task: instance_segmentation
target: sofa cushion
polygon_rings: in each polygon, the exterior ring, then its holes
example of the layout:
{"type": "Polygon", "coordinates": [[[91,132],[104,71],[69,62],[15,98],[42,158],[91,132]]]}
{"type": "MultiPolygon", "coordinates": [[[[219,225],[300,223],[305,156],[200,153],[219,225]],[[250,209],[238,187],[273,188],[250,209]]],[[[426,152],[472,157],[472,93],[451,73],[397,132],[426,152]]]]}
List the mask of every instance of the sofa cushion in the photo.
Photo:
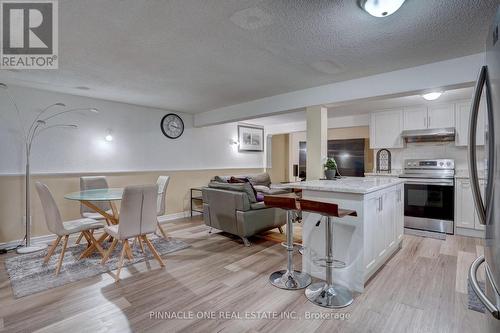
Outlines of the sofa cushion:
{"type": "Polygon", "coordinates": [[[211,188],[213,188],[225,190],[242,192],[246,193],[248,197],[251,204],[257,202],[255,195],[251,186],[250,183],[229,183],[215,182],[211,182],[207,185],[211,188]]]}
{"type": "Polygon", "coordinates": [[[248,175],[248,177],[247,177],[254,186],[258,186],[260,185],[270,187],[271,183],[271,181],[270,177],[268,173],[260,173],[258,174],[248,175]]]}
{"type": "Polygon", "coordinates": [[[272,195],[285,194],[290,192],[290,190],[288,189],[275,188],[271,188],[263,186],[254,186],[257,191],[265,195],[272,195]]]}
{"type": "Polygon", "coordinates": [[[229,178],[224,176],[216,176],[211,180],[214,182],[216,182],[227,183],[229,178]]]}
{"type": "Polygon", "coordinates": [[[269,208],[263,203],[265,202],[258,202],[256,203],[252,203],[250,206],[252,210],[262,209],[269,208]]]}
{"type": "MultiPolygon", "coordinates": [[[[257,201],[259,201],[259,199],[257,196],[257,192],[253,185],[250,183],[249,179],[245,177],[246,178],[237,178],[233,176],[228,180],[228,183],[246,183],[250,184],[251,187],[255,196],[257,201]]],[[[263,200],[264,199],[260,200],[263,201],[263,200]]]]}

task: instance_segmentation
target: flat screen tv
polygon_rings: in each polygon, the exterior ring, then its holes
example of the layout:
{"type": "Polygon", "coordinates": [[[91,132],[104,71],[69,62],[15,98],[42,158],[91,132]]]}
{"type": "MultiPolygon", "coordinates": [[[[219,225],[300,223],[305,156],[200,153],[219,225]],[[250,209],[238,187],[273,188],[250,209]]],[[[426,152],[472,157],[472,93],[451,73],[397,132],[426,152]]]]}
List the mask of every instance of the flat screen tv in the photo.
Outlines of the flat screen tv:
{"type": "MultiPolygon", "coordinates": [[[[328,157],[334,157],[337,163],[339,173],[343,176],[364,177],[365,167],[365,139],[347,139],[343,140],[328,140],[328,157]]],[[[306,161],[307,155],[306,142],[299,142],[299,178],[306,178],[306,161]]]]}

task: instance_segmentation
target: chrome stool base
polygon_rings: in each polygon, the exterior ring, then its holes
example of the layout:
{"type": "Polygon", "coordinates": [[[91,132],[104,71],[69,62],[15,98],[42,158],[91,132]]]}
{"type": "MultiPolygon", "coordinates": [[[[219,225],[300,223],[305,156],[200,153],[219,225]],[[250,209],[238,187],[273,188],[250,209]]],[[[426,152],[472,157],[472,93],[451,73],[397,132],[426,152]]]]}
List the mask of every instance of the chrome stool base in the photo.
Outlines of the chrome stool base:
{"type": "Polygon", "coordinates": [[[290,272],[286,270],[282,270],[274,272],[270,275],[269,279],[271,284],[276,287],[283,289],[290,290],[297,290],[305,288],[311,284],[312,280],[309,274],[298,271],[294,271],[290,272]]]}
{"type": "Polygon", "coordinates": [[[327,283],[323,282],[319,282],[310,285],[305,291],[306,297],[313,303],[320,306],[328,308],[342,308],[347,306],[351,304],[353,300],[352,292],[348,289],[342,286],[335,284],[328,285],[327,283]]]}

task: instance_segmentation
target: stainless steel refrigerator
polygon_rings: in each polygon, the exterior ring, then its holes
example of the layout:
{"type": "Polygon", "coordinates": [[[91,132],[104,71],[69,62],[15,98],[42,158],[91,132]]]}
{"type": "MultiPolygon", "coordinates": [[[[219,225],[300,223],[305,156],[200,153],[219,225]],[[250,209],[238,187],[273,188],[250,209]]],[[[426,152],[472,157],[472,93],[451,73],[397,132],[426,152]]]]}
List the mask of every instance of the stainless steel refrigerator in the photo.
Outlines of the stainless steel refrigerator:
{"type": "Polygon", "coordinates": [[[475,206],[481,223],[485,225],[486,231],[485,248],[484,255],[476,259],[471,266],[469,272],[469,282],[480,300],[485,306],[489,332],[500,332],[500,44],[499,40],[500,9],[499,5],[493,24],[490,28],[486,43],[486,49],[485,64],[481,69],[474,93],[469,128],[469,168],[475,206]],[[478,116],[479,103],[483,90],[485,90],[487,108],[486,153],[486,173],[487,185],[484,197],[481,197],[476,162],[476,128],[478,116]],[[480,265],[484,265],[486,273],[485,292],[482,291],[476,277],[480,265]]]}

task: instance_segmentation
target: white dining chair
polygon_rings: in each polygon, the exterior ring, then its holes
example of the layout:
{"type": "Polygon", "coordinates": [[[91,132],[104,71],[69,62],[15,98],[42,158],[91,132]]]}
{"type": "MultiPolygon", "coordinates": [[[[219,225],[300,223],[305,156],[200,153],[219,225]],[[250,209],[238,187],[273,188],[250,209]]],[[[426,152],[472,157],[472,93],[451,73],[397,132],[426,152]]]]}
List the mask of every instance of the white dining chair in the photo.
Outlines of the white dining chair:
{"type": "Polygon", "coordinates": [[[55,273],[56,277],[59,274],[67,246],[69,235],[78,233],[82,233],[87,240],[90,246],[92,242],[103,256],[105,253],[90,231],[104,227],[104,223],[90,218],[84,218],[63,222],[57,205],[50,191],[46,185],[36,181],[35,185],[42,204],[46,222],[49,231],[57,235],[57,239],[52,243],[48,250],[47,254],[44,259],[45,264],[48,262],[62,238],[64,238],[62,248],[56,268],[55,273]]]}
{"type": "MultiPolygon", "coordinates": [[[[158,191],[157,204],[157,217],[162,216],[165,214],[166,208],[166,194],[168,185],[170,180],[170,176],[159,176],[157,180],[158,191]]],[[[157,224],[158,228],[162,234],[163,238],[167,239],[167,236],[158,219],[157,224]]]]}
{"type": "Polygon", "coordinates": [[[142,250],[142,241],[148,246],[153,255],[162,267],[166,266],[151,242],[146,235],[155,233],[157,225],[157,209],[158,185],[143,185],[141,186],[129,186],[124,189],[121,206],[120,221],[118,225],[105,226],[104,231],[113,238],[110,248],[106,252],[102,260],[102,265],[106,262],[119,241],[123,244],[120,256],[115,280],[118,281],[125,254],[130,258],[132,250],[129,244],[129,239],[138,238],[142,250]]]}
{"type": "MultiPolygon", "coordinates": [[[[84,191],[88,190],[109,188],[106,177],[104,176],[84,176],[80,178],[80,191],[84,191]]],[[[83,218],[89,218],[101,221],[106,221],[109,225],[109,223],[104,216],[82,203],[80,205],[80,213],[83,218]]],[[[92,201],[91,203],[102,210],[111,215],[113,214],[110,203],[105,201],[92,201]]],[[[84,235],[81,233],[75,244],[79,244],[81,240],[84,235]]]]}

